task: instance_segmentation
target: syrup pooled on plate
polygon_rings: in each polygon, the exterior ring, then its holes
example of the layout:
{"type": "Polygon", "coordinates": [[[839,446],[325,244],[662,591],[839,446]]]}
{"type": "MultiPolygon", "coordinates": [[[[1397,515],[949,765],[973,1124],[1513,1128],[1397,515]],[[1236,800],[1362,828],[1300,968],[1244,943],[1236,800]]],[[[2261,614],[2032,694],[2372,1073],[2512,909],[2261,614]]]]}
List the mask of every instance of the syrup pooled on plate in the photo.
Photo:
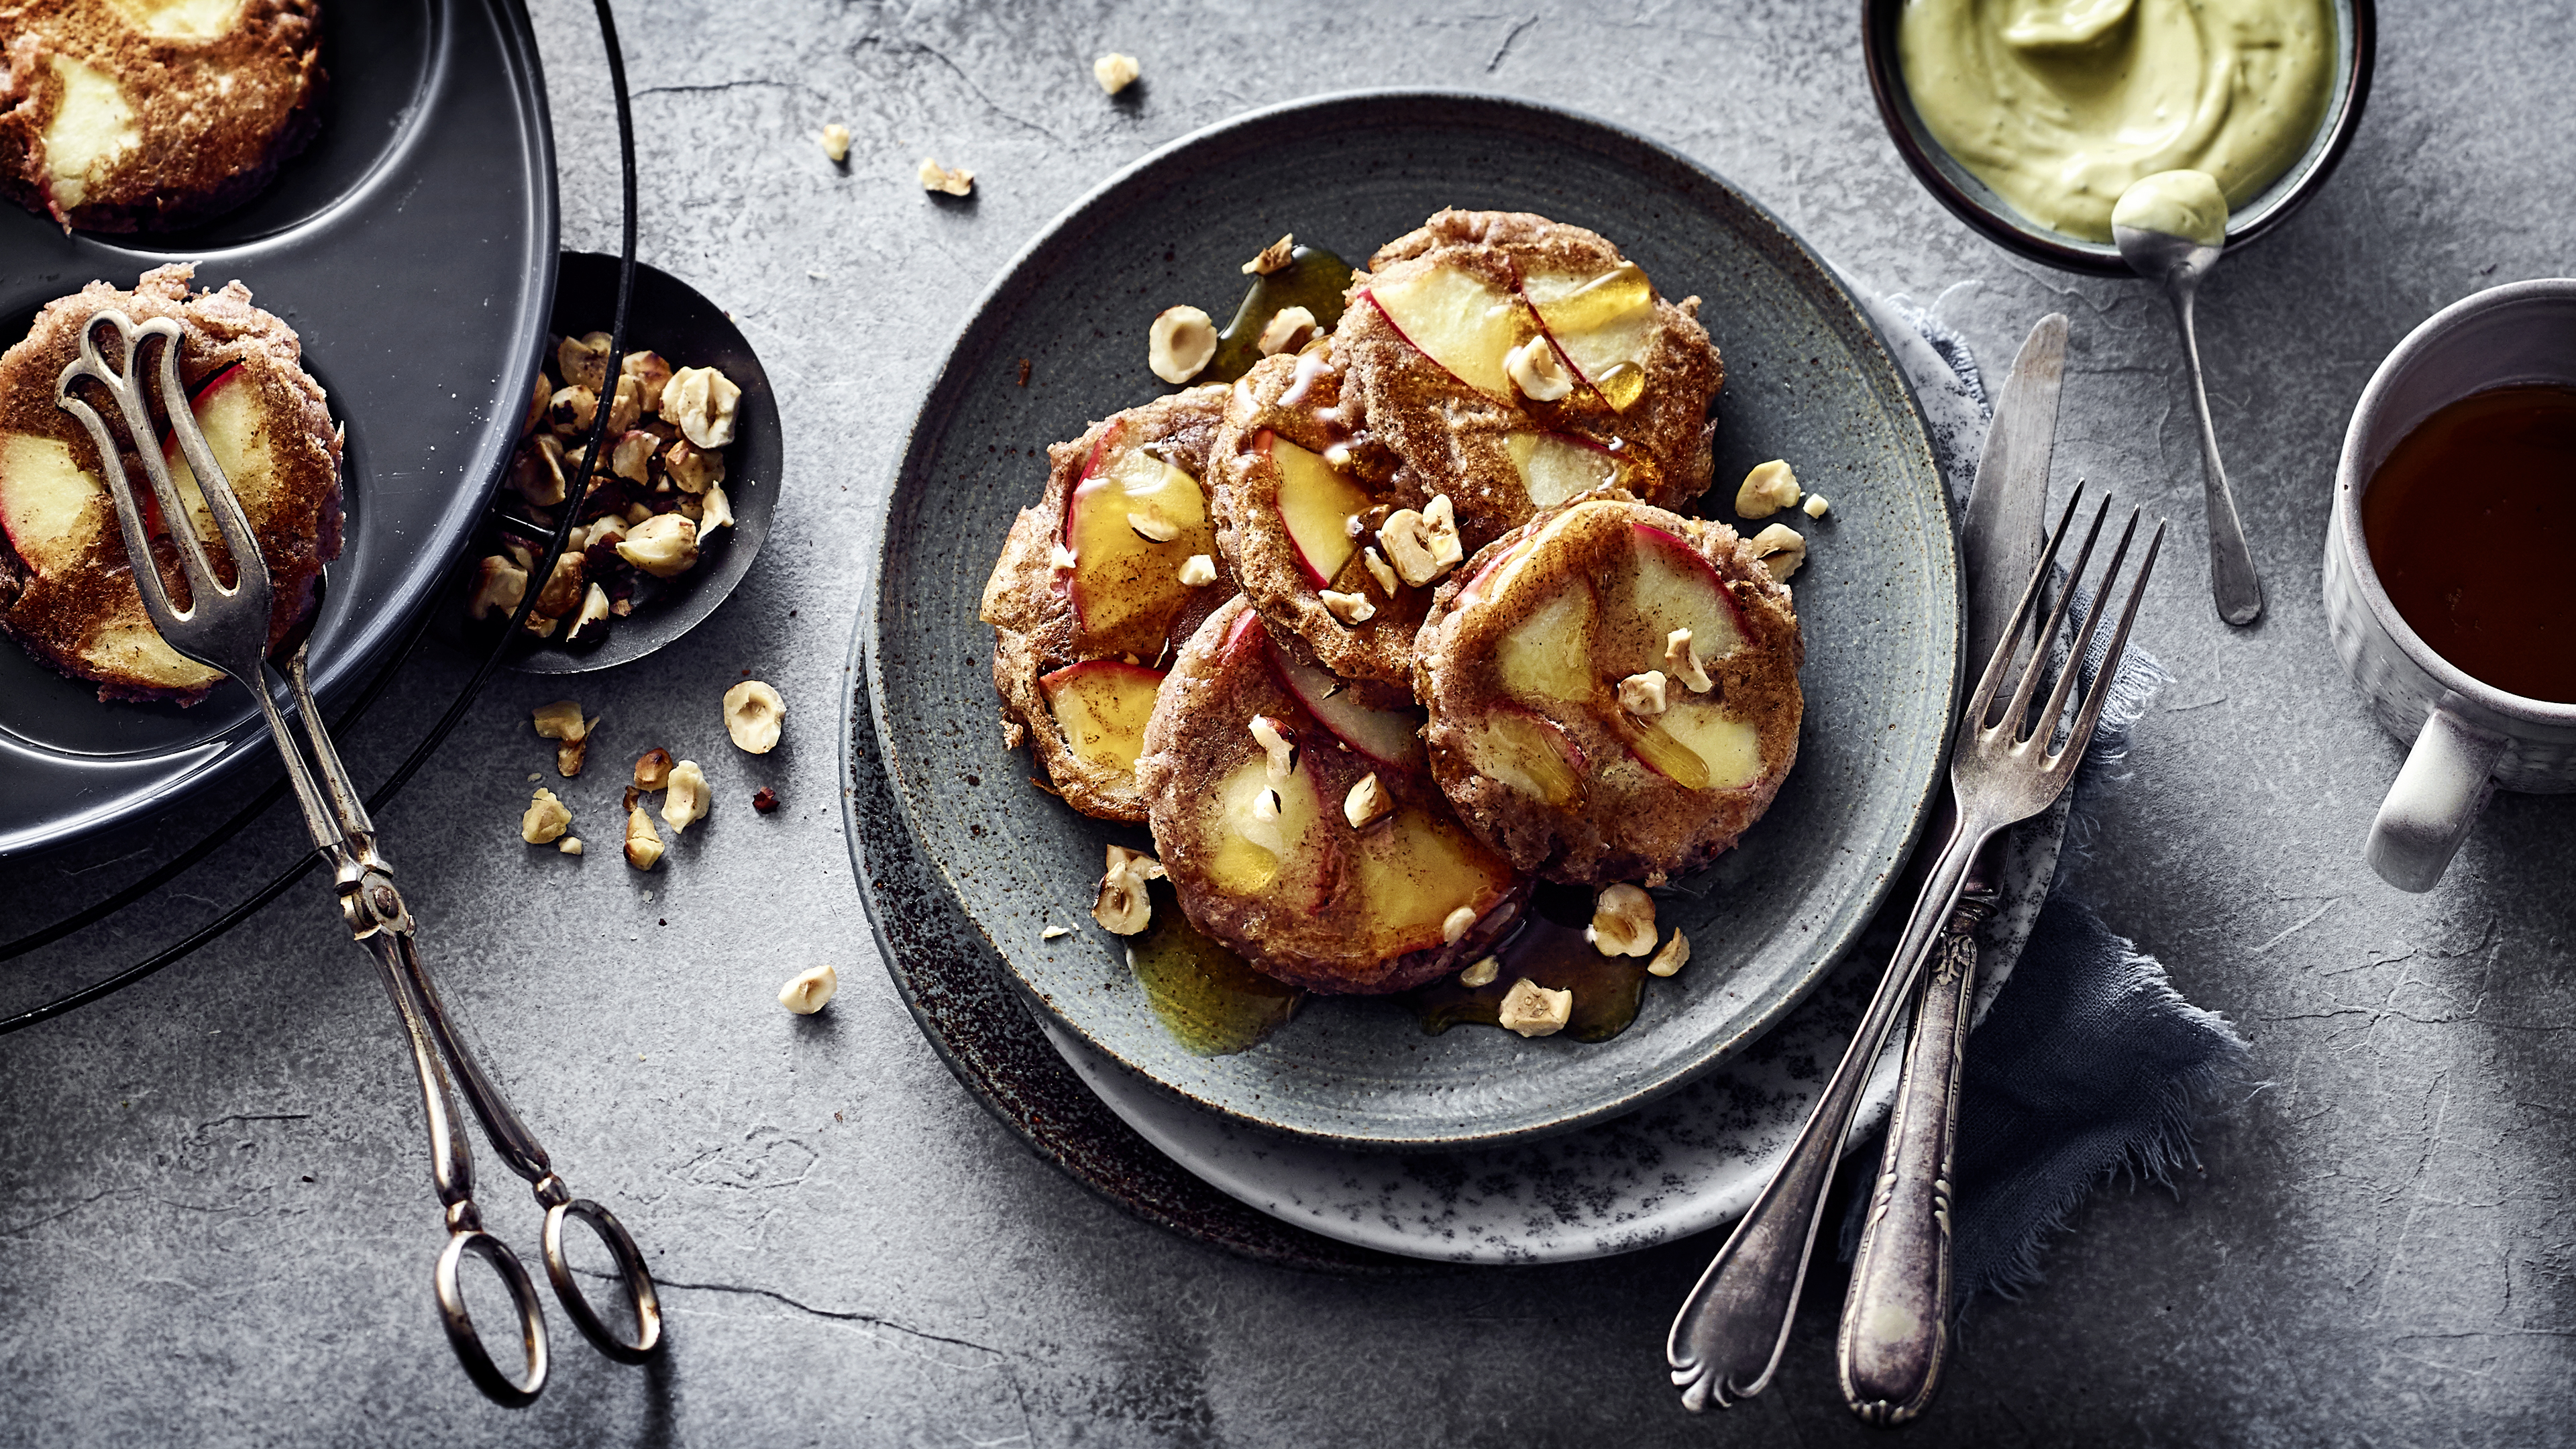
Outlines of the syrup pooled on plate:
{"type": "Polygon", "coordinates": [[[2379,578],[2402,617],[2433,650],[2468,674],[2499,689],[2538,700],[2576,704],[2576,386],[2518,385],[2473,394],[2435,411],[2404,438],[2375,472],[2361,503],[2365,541],[2379,578]]]}
{"type": "Polygon", "coordinates": [[[1584,887],[1542,882],[1535,890],[1523,928],[1496,952],[1500,968],[1494,981],[1483,987],[1465,987],[1454,974],[1411,994],[1425,1031],[1436,1035],[1459,1023],[1499,1024],[1502,999],[1524,976],[1540,986],[1574,993],[1570,1017],[1561,1034],[1585,1043],[1605,1042],[1627,1029],[1639,1012],[1649,957],[1603,956],[1584,934],[1594,912],[1593,893],[1584,887]]]}
{"type": "Polygon", "coordinates": [[[1152,884],[1153,918],[1146,931],[1128,942],[1127,959],[1157,1018],[1186,1049],[1198,1056],[1229,1055],[1257,1045],[1291,1017],[1306,992],[1260,973],[1189,924],[1169,883],[1152,884]]]}
{"type": "Polygon", "coordinates": [[[1341,318],[1353,268],[1330,251],[1300,245],[1292,248],[1290,263],[1277,271],[1255,276],[1235,316],[1218,335],[1218,347],[1209,365],[1191,381],[1198,383],[1235,381],[1262,359],[1258,339],[1276,315],[1292,307],[1305,307],[1315,319],[1318,335],[1329,334],[1341,318]]]}

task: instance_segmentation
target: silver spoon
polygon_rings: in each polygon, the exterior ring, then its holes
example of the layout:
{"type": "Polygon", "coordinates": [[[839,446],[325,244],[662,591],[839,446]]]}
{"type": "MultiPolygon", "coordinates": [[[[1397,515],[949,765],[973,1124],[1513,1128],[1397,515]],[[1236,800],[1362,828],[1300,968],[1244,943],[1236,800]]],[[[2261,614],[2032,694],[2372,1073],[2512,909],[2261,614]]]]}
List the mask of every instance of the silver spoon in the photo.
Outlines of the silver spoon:
{"type": "MultiPolygon", "coordinates": [[[[2127,195],[2114,215],[2113,239],[2125,262],[2140,276],[2163,287],[2177,317],[2200,432],[2213,596],[2219,614],[2231,625],[2244,626],[2260,617],[2264,596],[2216,442],[2196,341],[2193,309],[2197,286],[2218,260],[2224,247],[2224,202],[2219,200],[2215,226],[2196,226],[2199,238],[2152,227],[2123,224],[2123,214],[2162,219],[2185,214],[2172,209],[2133,208],[2127,195]]],[[[2191,176],[2208,183],[2207,196],[2217,200],[2217,187],[2200,173],[2162,173],[2137,183],[2132,196],[2172,177],[2191,176]]]]}

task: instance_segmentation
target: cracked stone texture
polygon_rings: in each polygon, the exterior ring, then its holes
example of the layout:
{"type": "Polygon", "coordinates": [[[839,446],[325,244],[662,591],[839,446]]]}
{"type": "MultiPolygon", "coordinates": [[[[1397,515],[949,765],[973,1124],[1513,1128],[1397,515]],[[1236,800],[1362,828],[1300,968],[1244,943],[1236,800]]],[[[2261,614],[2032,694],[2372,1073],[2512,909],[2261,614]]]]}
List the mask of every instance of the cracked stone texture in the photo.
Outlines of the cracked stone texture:
{"type": "MultiPolygon", "coordinates": [[[[968,1099],[917,1034],[874,960],[840,836],[834,738],[845,639],[868,572],[856,549],[929,373],[976,294],[1037,227],[1102,176],[1158,144],[1249,107],[1347,86],[1430,83],[1541,97],[1631,124],[1728,174],[1870,285],[1937,296],[1997,370],[2041,311],[2075,318],[2057,477],[2103,480],[2181,523],[2139,630],[2181,676],[2138,732],[2132,782],[2108,796],[2081,892],[2254,1040],[2263,1087],[2207,1122],[2201,1175],[2175,1193],[2110,1189],[2083,1210],[2028,1299],[1983,1311],[1919,1442],[2339,1444],[2561,1442],[2576,1353],[2576,1216],[2566,1190],[2576,1118],[2576,799],[2500,796],[2439,890],[2417,898],[2380,885],[2356,849],[2402,749],[2371,724],[2328,649],[2317,588],[2330,480],[2347,414],[2377,360],[2431,310],[2491,282],[2575,271],[2576,200],[2548,138],[2576,133],[2576,33],[2554,7],[2387,6],[2369,116],[2333,185],[2281,234],[2219,268],[2200,309],[2214,404],[2271,604],[2258,628],[2229,632],[2207,603],[2196,454],[2168,315],[2141,284],[2057,276],[1975,239],[1904,172],[1868,102],[1852,5],[1569,5],[1422,19],[1397,6],[778,4],[630,4],[623,15],[642,155],[642,254],[735,310],[777,384],[791,457],[775,536],[738,597],[679,647],[573,691],[605,720],[592,772],[565,789],[592,856],[522,851],[511,827],[550,751],[526,720],[559,686],[505,676],[382,823],[451,999],[575,1187],[626,1214],[664,1282],[673,1349],[650,1373],[605,1363],[561,1324],[554,1387],[526,1413],[489,1407],[463,1381],[435,1324],[427,1277],[441,1238],[408,1069],[372,973],[310,880],[229,939],[136,989],[0,1045],[0,1442],[249,1443],[1585,1444],[1861,1441],[1831,1382],[1832,1294],[1813,1292],[1776,1387],[1736,1412],[1692,1420],[1665,1387],[1659,1346],[1711,1239],[1590,1265],[1356,1283],[1257,1268],[1140,1224],[1037,1161],[968,1099]],[[719,807],[648,877],[615,857],[617,763],[656,743],[707,764],[719,807]],[[785,746],[755,760],[723,742],[715,700],[747,668],[791,702],[785,746]],[[816,1019],[779,1011],[778,982],[818,960],[840,965],[842,994],[816,1019]],[[911,172],[925,153],[979,174],[972,205],[928,205],[911,172]],[[1108,48],[1143,60],[1139,93],[1110,103],[1088,76],[1108,48]],[[855,135],[845,170],[812,140],[833,119],[855,135]],[[768,818],[746,808],[762,782],[787,801],[768,818]]],[[[291,860],[298,841],[282,816],[136,914],[0,972],[9,1009],[54,995],[168,938],[291,860]]],[[[583,5],[538,5],[562,158],[566,246],[614,250],[616,186],[606,71],[583,5]]],[[[0,870],[0,934],[13,935],[133,874],[194,832],[168,820],[0,870]]],[[[360,779],[376,779],[464,673],[430,652],[349,744],[360,779]]],[[[532,1246],[537,1213],[483,1152],[493,1225],[532,1246]]]]}

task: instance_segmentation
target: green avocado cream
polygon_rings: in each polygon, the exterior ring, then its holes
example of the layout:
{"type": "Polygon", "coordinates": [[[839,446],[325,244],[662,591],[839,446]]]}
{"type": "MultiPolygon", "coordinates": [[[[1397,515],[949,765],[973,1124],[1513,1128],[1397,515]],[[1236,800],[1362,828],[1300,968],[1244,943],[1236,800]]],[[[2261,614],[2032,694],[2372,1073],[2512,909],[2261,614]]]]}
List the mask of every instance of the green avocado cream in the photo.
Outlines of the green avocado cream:
{"type": "Polygon", "coordinates": [[[2205,172],[2184,169],[2157,173],[2135,182],[2122,194],[2112,213],[2113,225],[2185,238],[2204,246],[2223,246],[2230,207],[2216,180],[2205,172]]]}
{"type": "Polygon", "coordinates": [[[2212,178],[2228,206],[2242,206],[2287,170],[2309,147],[2325,110],[2335,62],[2329,0],[1907,0],[1899,25],[1899,61],[1917,112],[1938,143],[2021,214],[2045,228],[2096,241],[2110,241],[2113,208],[2134,184],[2159,173],[2192,170],[2212,178]]]}

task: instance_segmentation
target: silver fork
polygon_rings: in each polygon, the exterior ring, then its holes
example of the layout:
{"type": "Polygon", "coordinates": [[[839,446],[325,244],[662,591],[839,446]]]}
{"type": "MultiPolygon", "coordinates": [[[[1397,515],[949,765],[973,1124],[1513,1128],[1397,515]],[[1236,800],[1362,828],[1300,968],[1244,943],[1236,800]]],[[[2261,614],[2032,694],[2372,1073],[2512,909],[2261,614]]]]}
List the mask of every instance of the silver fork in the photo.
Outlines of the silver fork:
{"type": "MultiPolygon", "coordinates": [[[[2105,664],[2084,698],[2062,744],[2051,744],[2079,669],[2064,667],[2039,714],[2030,714],[2034,695],[2110,509],[2106,498],[2096,512],[2065,587],[2003,712],[1992,708],[2082,497],[2077,488],[1963,714],[1949,769],[1958,822],[1936,858],[1898,946],[1847,1050],[1787,1156],[1687,1298],[1668,1336],[1667,1357],[1673,1383],[1692,1412],[1757,1394],[1768,1386],[1784,1350],[1830,1182],[1866,1082],[1935,942],[1960,901],[1969,864],[1994,833],[2048,809],[2074,773],[2094,730],[2165,532],[2159,520],[2120,612],[2105,664]]],[[[2140,520],[2134,508],[2069,657],[2084,659],[2140,520]]]]}
{"type": "Polygon", "coordinates": [[[621,1362],[642,1363],[661,1347],[662,1323],[655,1286],[632,1236],[606,1207],[572,1196],[537,1143],[457,1035],[417,952],[411,919],[377,847],[373,824],[325,729],[307,683],[303,645],[296,646],[285,672],[313,759],[309,764],[272,693],[267,654],[273,599],[269,572],[246,515],[193,417],[178,369],[181,330],[167,317],[137,326],[121,312],[107,309],[83,325],[80,360],[66,367],[58,383],[58,405],[82,422],[96,445],[141,599],[156,630],[174,650],[234,678],[258,700],[316,847],[335,862],[335,892],[352,935],[371,952],[405,1027],[431,1138],[433,1177],[450,1235],[434,1270],[434,1286],[449,1340],[472,1381],[497,1402],[517,1408],[534,1401],[545,1385],[549,1360],[544,1310],[516,1253],[481,1227],[469,1145],[457,1126],[450,1069],[493,1145],[544,1207],[543,1256],[557,1297],[580,1330],[602,1353],[621,1362]],[[146,338],[162,339],[157,379],[164,413],[232,563],[233,583],[219,581],[154,437],[153,417],[137,363],[146,338]],[[519,1325],[524,1369],[515,1380],[494,1362],[477,1332],[461,1291],[460,1267],[468,1254],[484,1261],[506,1287],[519,1325]],[[85,380],[109,394],[143,465],[188,587],[188,608],[173,604],[113,431],[78,389],[85,380]],[[594,1312],[574,1277],[563,1244],[564,1224],[575,1217],[585,1222],[611,1252],[636,1330],[629,1339],[594,1312]],[[101,326],[115,330],[122,348],[112,368],[97,346],[101,326]]]}

